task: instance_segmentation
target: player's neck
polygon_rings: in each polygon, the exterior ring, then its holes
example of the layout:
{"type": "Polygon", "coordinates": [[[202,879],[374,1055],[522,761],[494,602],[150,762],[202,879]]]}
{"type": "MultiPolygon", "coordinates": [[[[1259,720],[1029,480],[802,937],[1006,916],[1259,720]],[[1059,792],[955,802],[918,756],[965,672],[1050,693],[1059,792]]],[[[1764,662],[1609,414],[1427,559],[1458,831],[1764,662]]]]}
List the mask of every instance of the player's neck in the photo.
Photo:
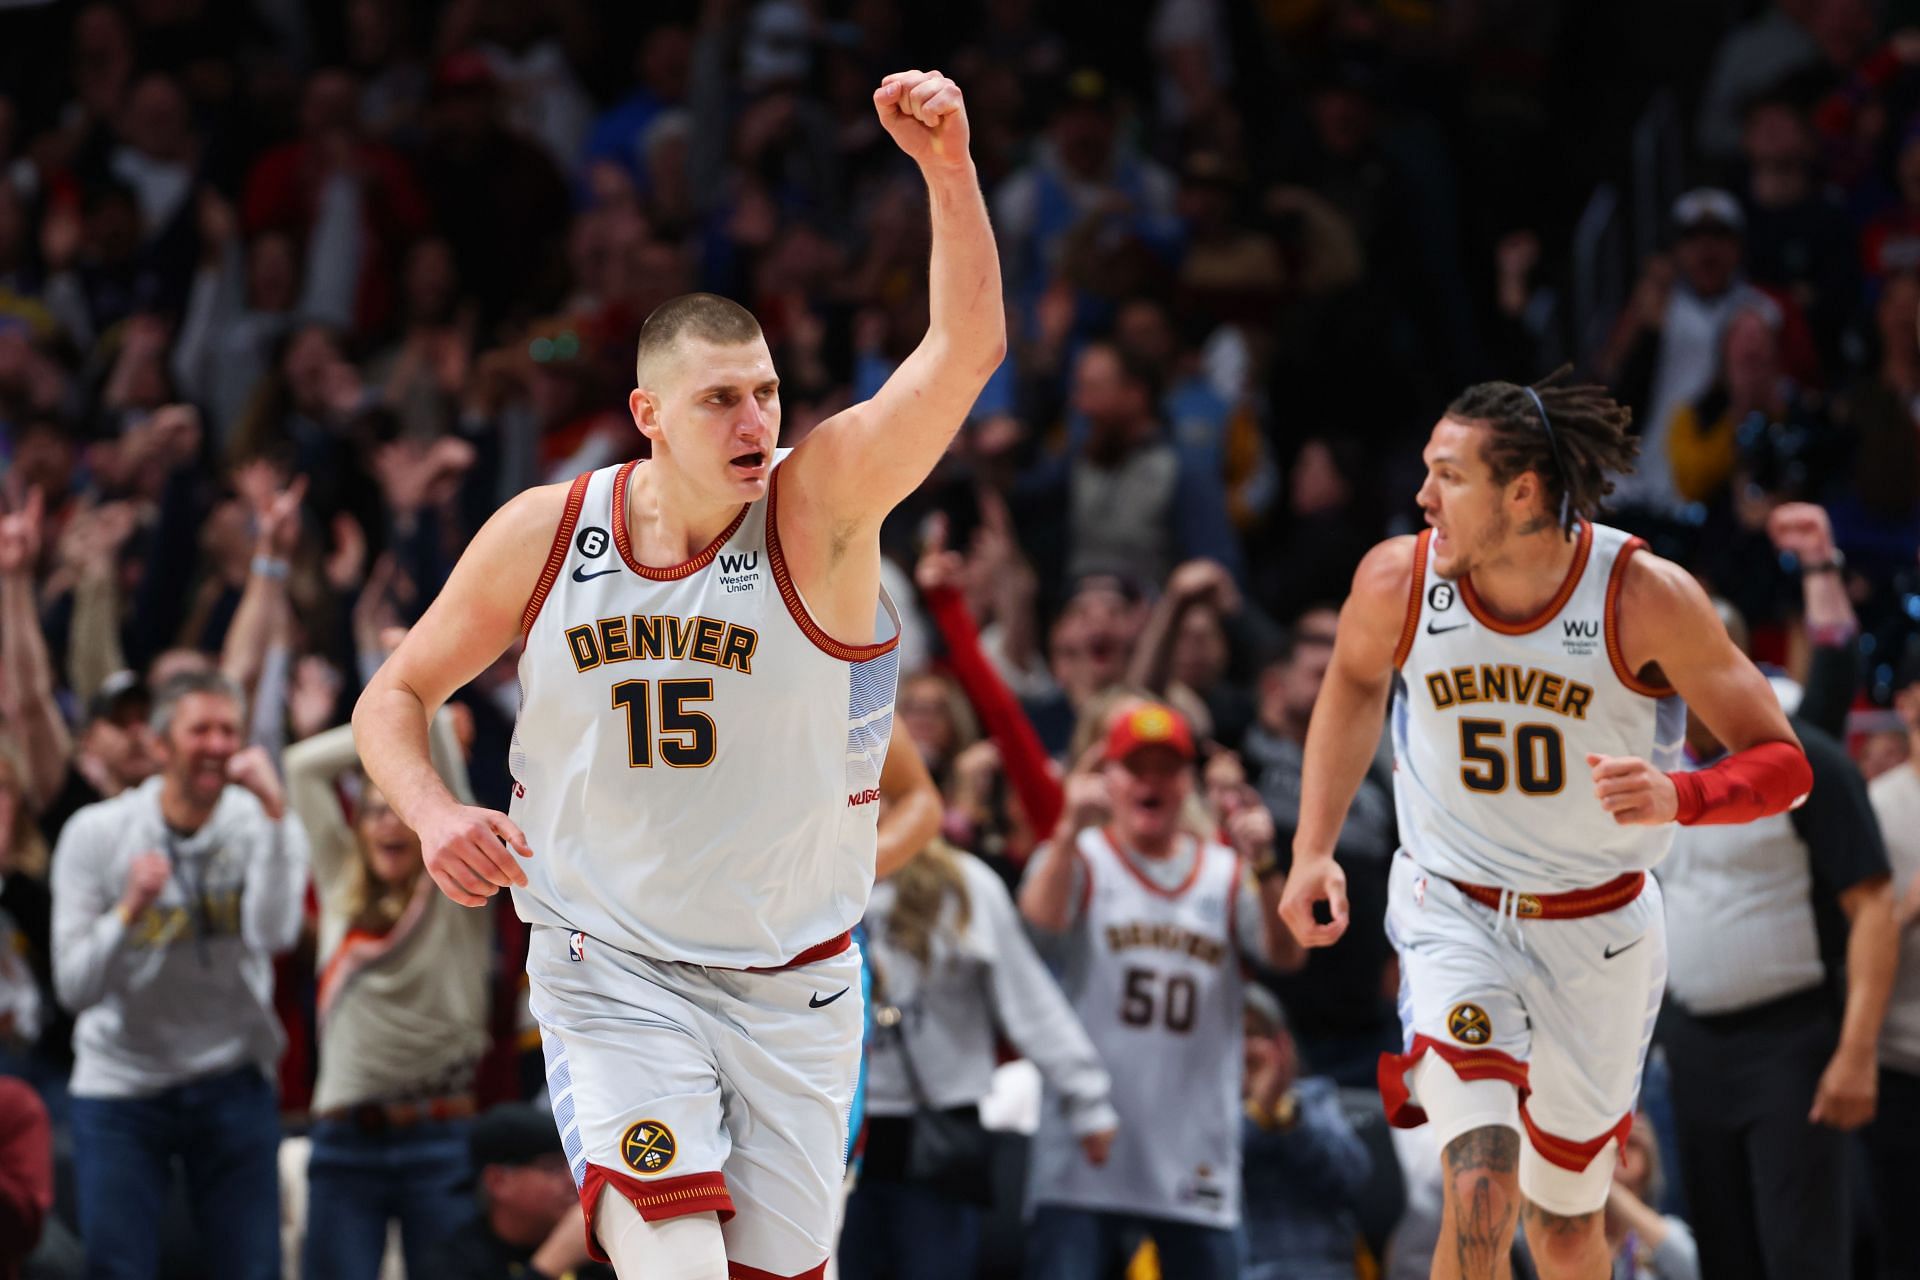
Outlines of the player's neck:
{"type": "Polygon", "coordinates": [[[636,466],[627,486],[625,518],[635,558],[643,565],[663,567],[681,564],[702,552],[731,524],[742,508],[738,501],[717,502],[696,492],[671,463],[656,459],[636,466]]]}
{"type": "Polygon", "coordinates": [[[1479,603],[1501,619],[1515,621],[1537,616],[1558,594],[1578,552],[1578,539],[1566,537],[1556,525],[1532,533],[1516,532],[1508,538],[1498,555],[1470,570],[1471,586],[1479,603]]]}

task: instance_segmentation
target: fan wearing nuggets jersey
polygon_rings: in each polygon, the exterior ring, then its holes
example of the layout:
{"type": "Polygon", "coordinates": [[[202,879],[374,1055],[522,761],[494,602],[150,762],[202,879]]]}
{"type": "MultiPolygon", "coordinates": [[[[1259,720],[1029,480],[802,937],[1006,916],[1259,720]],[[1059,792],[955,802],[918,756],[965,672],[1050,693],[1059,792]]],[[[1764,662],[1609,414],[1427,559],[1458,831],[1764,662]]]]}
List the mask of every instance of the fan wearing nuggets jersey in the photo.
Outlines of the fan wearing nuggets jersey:
{"type": "Polygon", "coordinates": [[[1522,1219],[1543,1280],[1587,1280],[1610,1273],[1602,1217],[1619,1145],[1628,1131],[1667,968],[1662,903],[1648,872],[1667,853],[1675,824],[1744,822],[1798,805],[1812,784],[1807,762],[1765,679],[1729,640],[1704,591],[1687,573],[1594,519],[1601,501],[1634,458],[1628,411],[1595,387],[1565,384],[1557,374],[1535,388],[1497,381],[1472,387],[1450,405],[1425,446],[1426,478],[1417,495],[1429,529],[1377,545],[1358,568],[1306,743],[1302,804],[1281,914],[1303,945],[1326,946],[1347,927],[1344,877],[1332,854],[1344,814],[1372,758],[1390,695],[1401,849],[1392,868],[1387,929],[1401,957],[1404,1053],[1381,1058],[1380,1087],[1394,1125],[1434,1124],[1443,1154],[1445,1206],[1434,1277],[1504,1278],[1515,1224],[1522,1219]],[[1731,753],[1706,771],[1671,773],[1690,706],[1731,753]]]}
{"type": "Polygon", "coordinates": [[[585,1214],[589,1246],[626,1277],[666,1280],[818,1278],[829,1252],[864,1024],[860,958],[850,939],[874,880],[881,773],[892,725],[899,618],[880,588],[880,523],[930,472],[1006,349],[998,259],[973,163],[961,89],[936,71],[890,74],[872,97],[882,126],[922,172],[931,216],[930,321],[924,340],[873,398],[820,423],[796,449],[780,450],[779,380],[759,324],[736,303],[700,293],[663,302],[641,328],[629,409],[649,456],[515,496],[476,534],[440,595],[362,695],[353,720],[365,768],[421,840],[428,869],[445,894],[471,907],[510,886],[516,911],[533,926],[528,961],[531,1009],[540,1023],[553,1107],[585,1214]],[[523,636],[510,815],[459,805],[430,768],[425,729],[436,707],[523,636]]]}
{"type": "Polygon", "coordinates": [[[1243,962],[1296,968],[1303,955],[1276,919],[1280,888],[1271,818],[1261,804],[1242,809],[1227,823],[1232,848],[1186,832],[1181,815],[1193,792],[1194,739],[1185,718],[1165,705],[1143,702],[1121,710],[1110,726],[1097,763],[1087,760],[1067,781],[1067,814],[1025,875],[1018,902],[1030,925],[1059,939],[1063,989],[1108,1068],[1119,1125],[1109,1151],[1076,1138],[1060,1100],[1050,1097],[1033,1144],[1027,1274],[1034,1280],[1099,1280],[1114,1273],[1141,1232],[1155,1239],[1165,1280],[1228,1280],[1238,1274],[1235,1231],[1240,1219],[1243,962]]]}

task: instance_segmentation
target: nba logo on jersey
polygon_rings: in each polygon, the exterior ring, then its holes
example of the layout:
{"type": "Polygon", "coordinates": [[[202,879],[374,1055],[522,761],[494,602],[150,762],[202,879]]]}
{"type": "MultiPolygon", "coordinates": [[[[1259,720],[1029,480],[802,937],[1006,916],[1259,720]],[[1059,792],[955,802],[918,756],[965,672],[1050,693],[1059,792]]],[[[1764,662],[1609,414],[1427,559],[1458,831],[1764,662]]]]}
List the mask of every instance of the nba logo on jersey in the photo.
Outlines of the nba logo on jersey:
{"type": "Polygon", "coordinates": [[[568,941],[568,954],[571,961],[578,962],[584,960],[584,948],[587,935],[582,931],[574,931],[569,934],[568,941]]]}

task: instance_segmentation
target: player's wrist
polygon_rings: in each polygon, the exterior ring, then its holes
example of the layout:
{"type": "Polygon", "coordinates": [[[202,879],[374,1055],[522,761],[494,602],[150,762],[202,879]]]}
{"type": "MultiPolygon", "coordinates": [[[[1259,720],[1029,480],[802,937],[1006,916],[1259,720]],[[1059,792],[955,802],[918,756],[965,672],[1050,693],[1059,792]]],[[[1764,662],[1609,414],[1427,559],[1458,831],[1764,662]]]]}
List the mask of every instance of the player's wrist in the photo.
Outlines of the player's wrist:
{"type": "Polygon", "coordinates": [[[963,152],[960,160],[948,161],[932,159],[919,160],[919,167],[924,179],[930,187],[946,187],[957,191],[978,190],[979,184],[977,170],[969,152],[963,152]]]}
{"type": "Polygon", "coordinates": [[[1834,1061],[1852,1064],[1877,1061],[1878,1053],[1877,1038],[1860,1036],[1842,1038],[1835,1050],[1834,1061]]]}

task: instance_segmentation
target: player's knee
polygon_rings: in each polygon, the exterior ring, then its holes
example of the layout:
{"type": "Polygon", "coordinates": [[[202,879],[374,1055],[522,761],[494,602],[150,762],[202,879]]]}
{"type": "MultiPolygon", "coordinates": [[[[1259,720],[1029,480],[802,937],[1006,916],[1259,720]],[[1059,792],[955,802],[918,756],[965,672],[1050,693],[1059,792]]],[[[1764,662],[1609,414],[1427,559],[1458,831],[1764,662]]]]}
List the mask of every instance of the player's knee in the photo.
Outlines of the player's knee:
{"type": "Polygon", "coordinates": [[[1472,1129],[1451,1140],[1443,1150],[1447,1173],[1446,1190],[1457,1206],[1470,1205],[1489,1214],[1487,1221],[1511,1223],[1520,1198],[1518,1185],[1519,1135],[1515,1130],[1496,1124],[1472,1129]]]}
{"type": "Polygon", "coordinates": [[[1525,1206],[1524,1213],[1529,1249],[1537,1265],[1548,1276],[1576,1275],[1596,1258],[1596,1248],[1603,1257],[1605,1250],[1603,1215],[1601,1211],[1573,1214],[1559,1214],[1529,1201],[1525,1206]]]}
{"type": "Polygon", "coordinates": [[[728,1268],[724,1240],[716,1213],[708,1212],[647,1221],[622,1194],[609,1187],[601,1194],[594,1221],[595,1234],[621,1280],[727,1280],[728,1268]]]}

